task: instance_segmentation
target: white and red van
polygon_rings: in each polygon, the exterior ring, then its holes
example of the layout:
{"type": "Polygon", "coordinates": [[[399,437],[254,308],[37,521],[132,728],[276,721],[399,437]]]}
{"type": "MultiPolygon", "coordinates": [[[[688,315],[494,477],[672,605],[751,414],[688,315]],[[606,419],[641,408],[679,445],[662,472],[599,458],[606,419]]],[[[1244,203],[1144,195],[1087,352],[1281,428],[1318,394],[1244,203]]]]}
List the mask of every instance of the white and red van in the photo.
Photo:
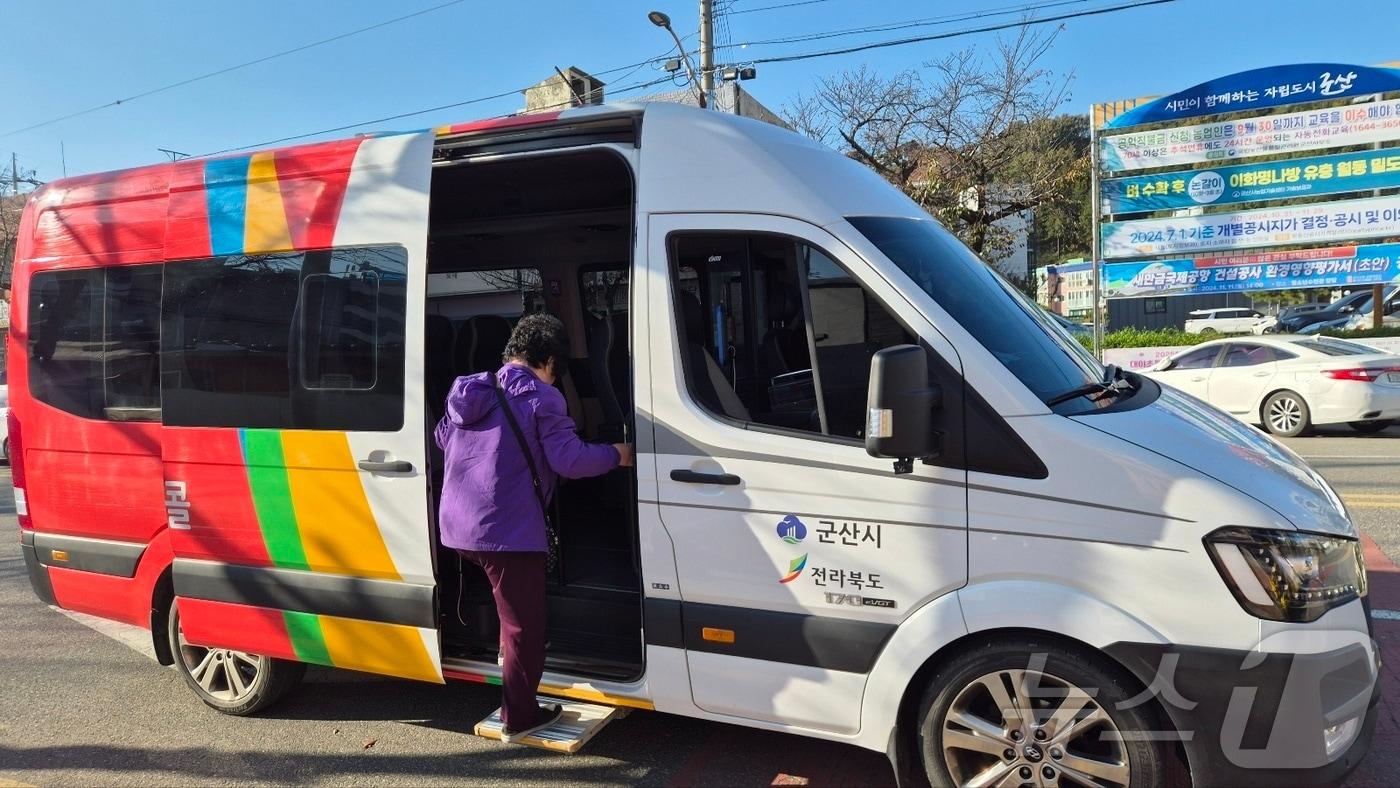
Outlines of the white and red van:
{"type": "Polygon", "coordinates": [[[37,191],[23,214],[9,334],[10,448],[24,554],[38,596],[59,606],[150,628],[160,659],[175,665],[204,702],[233,714],[254,713],[294,686],[306,662],[430,681],[498,682],[496,621],[488,587],[436,541],[433,513],[441,482],[429,436],[453,377],[495,367],[514,319],[540,309],[562,317],[576,344],[563,392],[585,439],[636,441],[637,467],[562,486],[555,504],[562,548],[549,588],[549,655],[543,693],[797,733],[889,753],[900,780],[953,784],[1163,785],[1184,774],[1199,784],[1327,783],[1348,774],[1365,752],[1376,717],[1377,673],[1357,531],[1333,489],[1289,450],[1211,407],[1095,361],[910,200],[857,163],[780,128],[714,112],[651,105],[591,108],[198,160],[63,180],[37,191]]]}

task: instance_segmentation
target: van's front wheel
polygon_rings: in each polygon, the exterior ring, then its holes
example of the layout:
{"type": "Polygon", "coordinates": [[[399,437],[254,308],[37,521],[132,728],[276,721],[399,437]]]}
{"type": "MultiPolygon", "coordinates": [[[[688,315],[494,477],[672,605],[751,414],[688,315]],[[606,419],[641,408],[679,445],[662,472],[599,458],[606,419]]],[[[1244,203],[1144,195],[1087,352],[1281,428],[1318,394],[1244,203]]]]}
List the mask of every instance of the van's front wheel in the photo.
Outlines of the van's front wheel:
{"type": "Polygon", "coordinates": [[[210,648],[190,644],[183,635],[177,606],[173,605],[168,617],[168,635],[175,666],[187,684],[204,703],[221,712],[237,716],[251,715],[274,703],[299,684],[305,672],[305,664],[230,649],[210,648]]]}
{"type": "Polygon", "coordinates": [[[1065,786],[1070,785],[1153,787],[1165,785],[1171,754],[1161,743],[1141,734],[1159,730],[1150,705],[1137,701],[1135,689],[1116,673],[1058,645],[1027,641],[984,645],[951,660],[933,678],[920,707],[919,750],[928,780],[934,786],[997,785],[1065,786]]]}

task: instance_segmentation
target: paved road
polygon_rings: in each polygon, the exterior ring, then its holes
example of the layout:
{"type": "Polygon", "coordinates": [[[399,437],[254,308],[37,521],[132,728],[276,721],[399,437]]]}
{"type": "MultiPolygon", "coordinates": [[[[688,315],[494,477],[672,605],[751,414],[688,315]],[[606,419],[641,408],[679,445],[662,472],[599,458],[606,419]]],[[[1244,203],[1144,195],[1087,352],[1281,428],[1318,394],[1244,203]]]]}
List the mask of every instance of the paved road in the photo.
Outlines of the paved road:
{"type": "MultiPolygon", "coordinates": [[[[106,635],[38,603],[30,592],[16,542],[0,539],[0,752],[0,785],[96,784],[111,785],[346,783],[373,785],[486,784],[495,786],[640,784],[678,786],[804,784],[854,786],[891,784],[893,778],[883,756],[848,746],[641,711],[606,727],[579,755],[566,756],[497,744],[468,735],[472,725],[498,705],[497,689],[458,683],[444,687],[377,679],[339,671],[313,669],[306,686],[261,718],[239,719],[219,715],[196,701],[173,671],[161,668],[116,636],[106,635]]],[[[1335,484],[1376,546],[1369,555],[1376,606],[1400,610],[1400,573],[1388,559],[1400,558],[1400,428],[1380,437],[1356,437],[1344,433],[1289,441],[1335,484]]],[[[1350,785],[1400,785],[1400,722],[1387,712],[1372,753],[1350,785]]],[[[1392,665],[1400,661],[1400,621],[1379,621],[1376,633],[1392,665]]],[[[6,494],[0,504],[0,534],[14,532],[13,510],[6,494]]],[[[1388,695],[1400,699],[1395,675],[1387,675],[1388,695]]],[[[0,488],[8,487],[8,469],[0,469],[0,488]]]]}

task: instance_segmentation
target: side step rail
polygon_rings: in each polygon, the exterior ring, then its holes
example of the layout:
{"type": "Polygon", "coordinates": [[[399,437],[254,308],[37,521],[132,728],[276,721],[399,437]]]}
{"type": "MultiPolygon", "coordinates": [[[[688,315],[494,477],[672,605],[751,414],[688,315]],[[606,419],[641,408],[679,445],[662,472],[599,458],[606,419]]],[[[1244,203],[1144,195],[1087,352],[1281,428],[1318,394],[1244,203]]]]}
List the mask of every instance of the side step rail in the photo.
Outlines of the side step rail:
{"type": "MultiPolygon", "coordinates": [[[[531,735],[518,743],[558,752],[573,753],[578,751],[610,721],[625,716],[628,710],[623,708],[572,701],[561,702],[558,698],[540,696],[537,700],[542,704],[559,703],[562,707],[562,716],[554,724],[531,735]]],[[[474,729],[475,735],[494,740],[502,740],[501,710],[497,709],[488,717],[477,723],[474,729]]]]}

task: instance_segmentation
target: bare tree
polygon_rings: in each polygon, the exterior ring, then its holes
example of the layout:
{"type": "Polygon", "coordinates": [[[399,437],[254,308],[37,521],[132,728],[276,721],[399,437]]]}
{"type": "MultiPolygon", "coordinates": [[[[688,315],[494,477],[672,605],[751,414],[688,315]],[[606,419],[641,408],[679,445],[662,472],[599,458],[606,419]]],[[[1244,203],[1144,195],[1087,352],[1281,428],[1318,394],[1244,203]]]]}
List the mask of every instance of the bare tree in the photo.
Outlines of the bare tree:
{"type": "MultiPolygon", "coordinates": [[[[0,173],[0,283],[8,285],[16,251],[17,239],[22,213],[28,195],[23,190],[16,194],[14,188],[15,179],[7,165],[0,173]]],[[[22,190],[25,185],[32,188],[42,185],[42,181],[38,180],[34,171],[21,169],[18,174],[18,179],[22,190]]]]}
{"type": "Polygon", "coordinates": [[[1000,39],[988,57],[972,48],[886,78],[863,68],[820,80],[814,93],[800,97],[784,111],[792,126],[872,167],[956,233],[984,259],[997,260],[1012,252],[1012,235],[998,221],[1064,198],[1076,182],[1088,176],[1087,146],[1065,137],[1070,125],[1054,121],[1068,97],[1071,76],[1058,77],[1039,64],[1058,34],[1021,29],[1013,39],[1000,39]]]}

